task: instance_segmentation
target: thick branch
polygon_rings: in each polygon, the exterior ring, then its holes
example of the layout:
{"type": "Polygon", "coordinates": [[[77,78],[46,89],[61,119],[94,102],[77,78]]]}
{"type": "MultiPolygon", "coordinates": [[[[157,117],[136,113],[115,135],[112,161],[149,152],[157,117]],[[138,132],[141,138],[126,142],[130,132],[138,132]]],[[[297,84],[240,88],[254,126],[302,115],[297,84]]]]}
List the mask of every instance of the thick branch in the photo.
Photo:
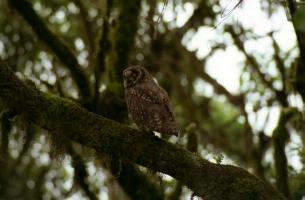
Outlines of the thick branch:
{"type": "Polygon", "coordinates": [[[155,137],[150,136],[121,124],[90,112],[67,100],[48,94],[40,92],[31,86],[26,85],[15,76],[7,66],[3,65],[0,68],[0,98],[5,102],[9,109],[21,114],[28,120],[49,131],[50,133],[55,132],[89,147],[94,148],[97,152],[101,152],[120,157],[149,168],[169,175],[180,181],[206,200],[246,200],[251,199],[274,200],[283,200],[284,198],[270,186],[241,168],[228,165],[220,165],[211,163],[188,151],[182,148],[155,137]]]}
{"type": "Polygon", "coordinates": [[[288,178],[288,166],[287,157],[285,151],[285,149],[286,143],[289,138],[289,133],[286,127],[287,122],[291,119],[292,116],[298,112],[296,109],[292,108],[293,109],[284,109],[281,114],[278,124],[277,128],[275,129],[272,137],[273,141],[274,153],[275,162],[276,180],[276,185],[278,189],[287,199],[291,199],[291,197],[288,178]]]}
{"type": "Polygon", "coordinates": [[[14,10],[15,8],[29,24],[37,35],[37,37],[49,47],[59,59],[70,71],[72,76],[76,83],[79,89],[81,96],[87,100],[90,96],[90,89],[88,80],[84,72],[76,59],[74,54],[70,48],[64,42],[60,40],[60,38],[53,33],[49,29],[36,13],[29,2],[24,0],[11,0],[9,1],[14,10]]]}

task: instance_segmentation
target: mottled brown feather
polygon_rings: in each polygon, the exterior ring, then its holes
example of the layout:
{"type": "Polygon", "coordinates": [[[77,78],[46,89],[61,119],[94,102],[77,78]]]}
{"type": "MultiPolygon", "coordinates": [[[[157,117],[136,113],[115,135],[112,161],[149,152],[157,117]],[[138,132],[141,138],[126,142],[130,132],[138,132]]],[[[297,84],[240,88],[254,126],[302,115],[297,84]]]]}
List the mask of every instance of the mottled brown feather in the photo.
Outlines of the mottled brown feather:
{"type": "Polygon", "coordinates": [[[129,84],[125,84],[125,96],[128,110],[132,118],[139,128],[146,130],[152,131],[156,131],[165,134],[170,134],[178,135],[178,130],[174,115],[170,105],[169,98],[165,90],[158,85],[152,78],[145,68],[138,66],[128,67],[124,72],[123,75],[129,75],[124,77],[125,81],[129,84]],[[138,77],[134,78],[135,74],[137,74],[144,77],[138,77]],[[134,74],[125,72],[129,69],[132,73],[134,70],[134,74]],[[132,76],[131,80],[129,80],[127,76],[132,76]],[[137,72],[137,70],[142,70],[141,72],[137,72]],[[131,81],[136,80],[135,82],[131,81]]]}

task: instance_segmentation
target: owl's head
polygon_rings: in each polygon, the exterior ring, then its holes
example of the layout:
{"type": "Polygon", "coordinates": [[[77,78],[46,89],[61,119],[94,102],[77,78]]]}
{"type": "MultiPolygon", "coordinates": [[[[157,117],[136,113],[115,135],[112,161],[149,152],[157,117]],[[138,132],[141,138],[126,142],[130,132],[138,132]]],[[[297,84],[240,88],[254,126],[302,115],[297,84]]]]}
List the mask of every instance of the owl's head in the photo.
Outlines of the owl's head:
{"type": "Polygon", "coordinates": [[[136,84],[152,80],[151,76],[147,70],[144,67],[140,66],[131,66],[127,68],[123,71],[124,85],[124,87],[127,88],[135,85],[136,84]]]}

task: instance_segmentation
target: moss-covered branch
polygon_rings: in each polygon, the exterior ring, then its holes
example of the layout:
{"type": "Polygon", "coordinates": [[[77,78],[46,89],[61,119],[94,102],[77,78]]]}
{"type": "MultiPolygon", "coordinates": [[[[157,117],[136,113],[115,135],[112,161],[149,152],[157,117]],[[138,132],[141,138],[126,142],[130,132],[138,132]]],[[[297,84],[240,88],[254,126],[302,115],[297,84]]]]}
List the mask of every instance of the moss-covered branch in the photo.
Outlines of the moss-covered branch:
{"type": "Polygon", "coordinates": [[[88,79],[85,74],[78,62],[74,54],[67,44],[60,40],[58,36],[51,32],[51,31],[45,24],[42,20],[34,10],[29,2],[24,0],[9,0],[11,6],[27,21],[34,31],[39,39],[43,42],[50,48],[63,64],[70,70],[71,74],[77,85],[79,89],[81,96],[86,100],[91,96],[89,83],[88,79]]]}
{"type": "Polygon", "coordinates": [[[292,108],[288,109],[284,109],[281,113],[277,128],[274,130],[272,140],[273,138],[274,156],[275,165],[276,177],[276,185],[279,191],[285,195],[287,199],[291,199],[291,197],[288,178],[288,166],[287,157],[285,151],[285,147],[287,142],[289,138],[289,133],[286,127],[287,122],[289,121],[292,116],[297,113],[297,109],[292,108]]]}
{"type": "Polygon", "coordinates": [[[51,133],[61,134],[70,139],[92,148],[98,152],[102,152],[111,155],[120,157],[135,163],[169,175],[180,181],[206,200],[246,200],[250,199],[273,200],[283,200],[284,198],[270,186],[241,168],[228,165],[220,165],[211,163],[188,151],[180,147],[138,131],[116,122],[90,112],[67,100],[49,94],[43,93],[19,80],[8,67],[2,64],[0,67],[0,97],[10,110],[17,114],[21,114],[25,119],[47,130],[51,133]]]}

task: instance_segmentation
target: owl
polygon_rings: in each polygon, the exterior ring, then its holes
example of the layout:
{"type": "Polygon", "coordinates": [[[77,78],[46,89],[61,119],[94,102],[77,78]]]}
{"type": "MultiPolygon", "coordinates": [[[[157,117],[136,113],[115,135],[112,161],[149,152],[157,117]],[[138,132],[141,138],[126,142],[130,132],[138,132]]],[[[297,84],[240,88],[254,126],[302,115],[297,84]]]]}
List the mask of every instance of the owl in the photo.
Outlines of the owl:
{"type": "Polygon", "coordinates": [[[165,90],[156,83],[153,78],[150,74],[144,67],[140,66],[133,66],[126,68],[123,72],[125,96],[127,105],[128,111],[132,118],[139,128],[145,131],[149,132],[156,131],[162,134],[178,136],[178,129],[173,112],[170,105],[169,98],[165,90]]]}

